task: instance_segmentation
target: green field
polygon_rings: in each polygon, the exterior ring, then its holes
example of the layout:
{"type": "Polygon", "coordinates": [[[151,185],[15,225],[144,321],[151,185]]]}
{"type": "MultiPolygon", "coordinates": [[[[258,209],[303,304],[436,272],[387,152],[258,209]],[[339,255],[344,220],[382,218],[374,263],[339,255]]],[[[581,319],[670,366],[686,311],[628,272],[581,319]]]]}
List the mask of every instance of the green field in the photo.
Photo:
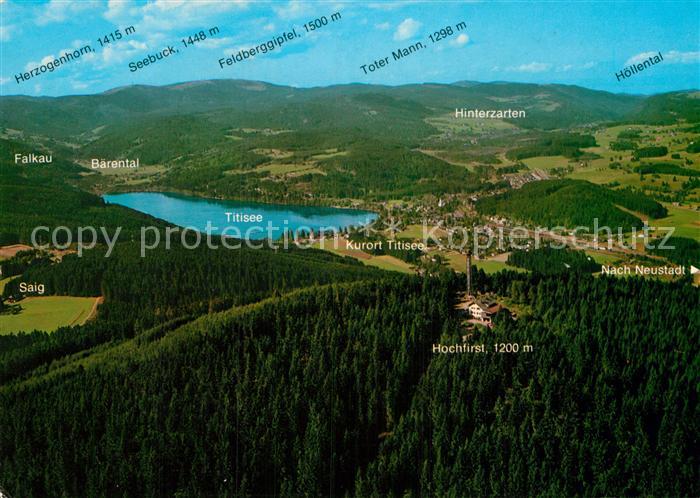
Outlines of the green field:
{"type": "Polygon", "coordinates": [[[395,257],[388,255],[380,255],[378,256],[373,256],[367,260],[360,260],[365,264],[369,266],[374,266],[385,270],[411,274],[415,273],[410,264],[395,257]]]}
{"type": "Polygon", "coordinates": [[[522,162],[527,165],[531,169],[541,169],[564,168],[569,166],[569,159],[563,156],[541,156],[539,157],[535,157],[523,159],[522,162]]]}
{"type": "Polygon", "coordinates": [[[390,271],[395,271],[403,273],[415,273],[415,271],[409,263],[389,255],[374,255],[357,250],[347,249],[341,249],[335,248],[332,240],[328,240],[322,247],[319,241],[315,241],[311,247],[318,249],[325,250],[341,256],[350,256],[360,261],[367,266],[371,266],[390,271]]]}
{"type": "Polygon", "coordinates": [[[97,298],[91,297],[46,296],[48,297],[28,297],[14,304],[20,305],[22,309],[20,313],[14,315],[10,314],[0,315],[0,335],[16,332],[29,332],[33,330],[39,330],[51,332],[62,326],[83,324],[87,319],[97,298]]]}
{"type": "MultiPolygon", "coordinates": [[[[420,241],[424,240],[424,230],[423,225],[414,224],[412,225],[407,225],[405,229],[398,233],[395,237],[402,239],[410,239],[420,241]]],[[[432,225],[426,227],[425,234],[431,234],[438,237],[447,237],[447,232],[442,228],[436,228],[432,225]]]]}
{"type": "MultiPolygon", "coordinates": [[[[476,268],[484,271],[485,273],[490,274],[496,273],[503,270],[508,270],[522,272],[527,271],[517,267],[511,266],[502,261],[492,260],[478,260],[474,259],[472,263],[476,268]]],[[[438,254],[446,259],[450,267],[454,270],[464,273],[466,270],[466,256],[460,253],[447,251],[448,252],[439,252],[438,254]]]]}
{"type": "Polygon", "coordinates": [[[340,156],[344,156],[348,155],[348,151],[339,151],[336,149],[328,149],[322,154],[317,154],[312,156],[312,160],[322,160],[334,157],[340,156]]]}
{"type": "Polygon", "coordinates": [[[606,184],[617,181],[623,186],[635,186],[639,185],[639,175],[635,173],[629,173],[621,169],[614,170],[609,168],[605,160],[597,159],[590,163],[588,167],[578,168],[566,176],[567,178],[583,180],[598,184],[606,184]]]}
{"type": "MultiPolygon", "coordinates": [[[[581,149],[585,152],[596,154],[602,157],[583,161],[583,165],[578,164],[574,170],[565,177],[584,180],[603,185],[615,182],[621,187],[631,187],[644,189],[652,198],[664,182],[672,192],[679,191],[688,178],[682,175],[649,173],[642,176],[635,171],[636,167],[643,164],[666,163],[675,164],[684,168],[697,170],[700,162],[700,153],[687,153],[686,146],[698,135],[681,130],[682,126],[677,125],[661,126],[637,125],[626,125],[607,128],[595,133],[598,146],[581,149]],[[632,129],[639,131],[641,136],[635,141],[639,147],[656,146],[666,146],[669,153],[662,157],[644,158],[640,162],[633,161],[633,152],[629,150],[617,151],[610,148],[611,143],[618,140],[618,133],[632,129]],[[609,168],[613,161],[622,164],[616,169],[609,168]],[[673,158],[672,154],[678,154],[679,158],[673,158]],[[686,165],[686,159],[691,163],[686,165]]],[[[698,194],[697,190],[687,195],[687,201],[697,202],[698,194]]],[[[531,167],[529,161],[546,159],[541,157],[524,160],[531,167]]]]}
{"type": "Polygon", "coordinates": [[[416,225],[409,225],[401,232],[397,236],[398,238],[415,239],[422,240],[423,236],[423,229],[422,225],[416,225]]]}
{"type": "Polygon", "coordinates": [[[478,260],[474,262],[474,266],[488,274],[492,274],[504,270],[509,270],[519,272],[523,272],[527,270],[509,265],[507,263],[499,261],[487,260],[478,260]]]}
{"type": "Polygon", "coordinates": [[[267,172],[273,175],[288,175],[311,174],[324,174],[326,173],[316,167],[315,163],[304,163],[300,164],[292,163],[271,163],[259,166],[254,170],[257,172],[267,172]]]}
{"type": "Polygon", "coordinates": [[[260,173],[268,173],[272,175],[279,176],[287,175],[290,176],[297,176],[303,174],[319,174],[324,175],[327,173],[316,167],[316,163],[311,163],[307,162],[298,164],[296,163],[278,163],[274,162],[258,166],[254,170],[244,170],[234,169],[225,171],[225,174],[230,175],[235,175],[246,174],[252,171],[260,173]]]}
{"type": "Polygon", "coordinates": [[[479,134],[490,132],[517,129],[514,125],[504,120],[498,119],[465,118],[455,119],[454,114],[450,114],[438,117],[426,118],[425,121],[429,124],[436,127],[440,131],[460,132],[464,133],[479,134]]]}
{"type": "Polygon", "coordinates": [[[585,251],[587,255],[591,257],[598,263],[602,265],[608,265],[623,260],[624,258],[621,254],[620,256],[601,252],[593,251],[585,251]]]}
{"type": "Polygon", "coordinates": [[[655,220],[650,224],[656,227],[662,227],[669,226],[675,228],[674,236],[685,237],[700,240],[700,213],[687,208],[676,207],[669,204],[664,204],[669,213],[669,217],[655,220]]]}

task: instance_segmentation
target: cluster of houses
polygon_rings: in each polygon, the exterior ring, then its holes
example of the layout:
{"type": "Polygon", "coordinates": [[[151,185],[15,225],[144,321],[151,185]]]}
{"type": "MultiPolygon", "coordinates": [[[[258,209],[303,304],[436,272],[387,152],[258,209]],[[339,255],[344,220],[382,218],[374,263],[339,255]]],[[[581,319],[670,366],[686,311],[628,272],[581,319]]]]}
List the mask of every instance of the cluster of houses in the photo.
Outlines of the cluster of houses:
{"type": "Polygon", "coordinates": [[[503,175],[513,189],[518,189],[527,183],[549,179],[549,175],[542,170],[536,168],[536,170],[520,173],[507,175],[503,175]]]}

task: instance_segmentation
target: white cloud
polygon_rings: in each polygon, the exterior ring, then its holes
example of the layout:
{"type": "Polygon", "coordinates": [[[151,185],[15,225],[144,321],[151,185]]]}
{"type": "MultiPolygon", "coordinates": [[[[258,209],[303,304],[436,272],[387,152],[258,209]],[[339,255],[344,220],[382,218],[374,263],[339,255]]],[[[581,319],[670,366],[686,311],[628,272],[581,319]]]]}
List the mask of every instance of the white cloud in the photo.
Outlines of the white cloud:
{"type": "Polygon", "coordinates": [[[414,37],[418,31],[421,26],[421,23],[411,18],[407,18],[399,24],[394,35],[394,40],[400,41],[408,39],[414,37]]]}
{"type": "MultiPolygon", "coordinates": [[[[25,65],[24,70],[26,72],[28,72],[35,68],[36,68],[42,64],[42,62],[30,61],[25,65]]],[[[42,59],[42,61],[49,59],[50,60],[52,60],[56,58],[52,56],[47,56],[42,59]]]]}
{"type": "Polygon", "coordinates": [[[392,27],[391,26],[389,22],[384,22],[375,25],[375,28],[383,31],[388,30],[392,27]]]}
{"type": "Polygon", "coordinates": [[[233,54],[237,54],[239,51],[244,50],[248,50],[252,47],[249,45],[239,45],[237,46],[231,46],[222,50],[222,54],[227,57],[231,56],[233,54]]]}
{"type": "MultiPolygon", "coordinates": [[[[430,3],[423,0],[399,0],[395,1],[389,0],[384,0],[381,2],[373,2],[366,4],[366,7],[377,10],[389,11],[398,9],[403,7],[418,4],[430,3]]],[[[483,0],[461,0],[460,3],[479,3],[483,0]]]]}
{"type": "Polygon", "coordinates": [[[112,64],[117,64],[129,59],[138,54],[147,50],[148,46],[146,43],[134,40],[107,45],[97,57],[102,60],[98,63],[98,67],[105,67],[112,64]]]}
{"type": "MultiPolygon", "coordinates": [[[[696,63],[700,61],[700,52],[683,52],[672,50],[665,54],[662,53],[664,62],[669,63],[678,63],[685,64],[696,63]]],[[[642,63],[650,58],[658,55],[658,52],[653,52],[649,51],[640,53],[628,59],[624,65],[627,66],[642,63]]]]}
{"type": "Polygon", "coordinates": [[[233,10],[246,8],[249,2],[248,0],[230,0],[225,2],[218,0],[199,0],[195,1],[177,0],[155,0],[142,7],[139,14],[142,18],[137,25],[137,32],[144,33],[151,31],[169,31],[184,28],[191,28],[194,18],[200,23],[206,22],[207,18],[233,10]]]}
{"type": "Polygon", "coordinates": [[[460,47],[466,45],[469,41],[470,39],[468,35],[464,33],[461,33],[454,39],[450,41],[450,45],[460,47]]]}
{"type": "Polygon", "coordinates": [[[695,63],[700,62],[700,52],[681,52],[673,50],[665,54],[661,53],[664,58],[664,61],[671,63],[684,63],[682,64],[695,63]]]}
{"type": "Polygon", "coordinates": [[[122,62],[143,51],[148,50],[148,46],[143,42],[132,40],[130,41],[107,46],[102,52],[102,59],[105,63],[110,64],[122,62]]]}
{"type": "Polygon", "coordinates": [[[548,63],[536,62],[532,62],[528,64],[524,64],[517,66],[512,66],[506,69],[509,71],[520,72],[533,73],[537,73],[546,71],[551,68],[552,64],[548,63]]]}
{"type": "Polygon", "coordinates": [[[290,0],[285,6],[279,7],[274,7],[273,9],[278,16],[283,19],[294,19],[311,13],[311,11],[308,4],[299,0],[290,0]]]}
{"type": "Polygon", "coordinates": [[[0,26],[0,41],[9,41],[15,28],[14,26],[6,25],[4,26],[0,26]]]}
{"type": "Polygon", "coordinates": [[[10,78],[0,77],[0,85],[4,85],[10,81],[10,78]]]}
{"type": "Polygon", "coordinates": [[[275,30],[275,26],[274,23],[269,23],[264,26],[263,25],[263,30],[270,32],[275,30]]]}
{"type": "Polygon", "coordinates": [[[386,1],[381,2],[374,2],[367,5],[368,8],[388,11],[397,9],[409,4],[415,2],[415,0],[411,1],[386,1]]]}
{"type": "Polygon", "coordinates": [[[140,50],[144,50],[148,49],[148,47],[145,43],[134,40],[128,41],[128,45],[133,49],[140,50]]]}
{"type": "Polygon", "coordinates": [[[140,9],[133,0],[108,0],[107,10],[104,14],[104,18],[117,22],[128,17],[136,17],[139,13],[140,9]]]}
{"type": "Polygon", "coordinates": [[[221,47],[225,45],[229,45],[235,41],[233,37],[229,37],[217,38],[210,37],[205,40],[197,43],[196,47],[200,48],[213,49],[221,47]]]}
{"type": "Polygon", "coordinates": [[[558,72],[567,72],[573,70],[585,70],[593,68],[597,63],[590,61],[580,65],[572,64],[565,64],[557,67],[556,70],[558,72]]]}
{"type": "Polygon", "coordinates": [[[100,7],[100,3],[95,0],[86,0],[79,2],[68,2],[61,0],[51,0],[41,8],[41,10],[37,16],[36,20],[36,24],[40,25],[44,25],[56,22],[62,22],[82,12],[100,7]]]}
{"type": "MultiPolygon", "coordinates": [[[[39,61],[30,61],[25,66],[25,71],[29,71],[42,65],[58,59],[66,52],[72,52],[89,44],[89,42],[85,40],[74,40],[69,47],[58,50],[55,54],[50,54],[45,56],[39,61]]],[[[84,53],[80,58],[79,61],[71,62],[71,64],[79,63],[84,61],[93,60],[96,52],[84,53]]]]}
{"type": "Polygon", "coordinates": [[[83,90],[89,87],[87,83],[79,81],[71,81],[71,85],[73,89],[78,90],[83,90]]]}
{"type": "Polygon", "coordinates": [[[657,55],[657,52],[642,52],[632,57],[625,62],[625,66],[627,66],[635,64],[642,62],[655,55],[657,55]]]}

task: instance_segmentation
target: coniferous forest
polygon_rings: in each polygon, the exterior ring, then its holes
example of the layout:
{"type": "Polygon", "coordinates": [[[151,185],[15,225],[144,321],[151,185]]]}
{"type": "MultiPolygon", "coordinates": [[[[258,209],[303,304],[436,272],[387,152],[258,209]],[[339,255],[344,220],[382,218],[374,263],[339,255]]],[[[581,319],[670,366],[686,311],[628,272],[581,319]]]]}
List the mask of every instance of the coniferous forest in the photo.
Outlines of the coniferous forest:
{"type": "MultiPolygon", "coordinates": [[[[36,362],[37,351],[50,337],[54,348],[69,340],[66,334],[22,336],[0,341],[3,359],[35,357],[35,367],[5,377],[0,392],[0,482],[17,496],[234,496],[257,495],[417,496],[632,495],[697,496],[698,372],[695,367],[700,327],[700,294],[690,284],[593,277],[589,275],[476,274],[477,286],[507,297],[524,312],[517,321],[500,316],[493,331],[476,332],[470,343],[485,344],[486,353],[434,354],[432,344],[461,344],[464,329],[453,307],[454,291],[464,286],[463,278],[452,274],[423,278],[378,272],[357,273],[353,282],[327,284],[280,294],[268,287],[269,298],[195,318],[196,311],[153,328],[123,325],[129,331],[96,344],[86,341],[71,354],[36,362]],[[533,346],[529,352],[497,353],[494,348],[499,342],[533,346]]],[[[108,314],[87,326],[95,330],[115,326],[108,314]]],[[[106,271],[104,285],[124,285],[109,279],[106,271]]]]}

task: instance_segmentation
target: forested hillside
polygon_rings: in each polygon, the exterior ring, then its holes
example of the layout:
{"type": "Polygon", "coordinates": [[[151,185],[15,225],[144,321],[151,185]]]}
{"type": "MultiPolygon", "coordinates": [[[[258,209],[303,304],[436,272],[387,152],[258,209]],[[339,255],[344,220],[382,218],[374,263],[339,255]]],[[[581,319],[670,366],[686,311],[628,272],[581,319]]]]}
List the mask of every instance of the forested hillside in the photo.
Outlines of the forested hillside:
{"type": "Polygon", "coordinates": [[[163,245],[141,257],[138,243],[118,244],[109,258],[104,256],[106,248],[100,247],[86,252],[82,257],[67,254],[59,264],[32,265],[25,269],[19,278],[6,284],[3,297],[21,297],[19,281],[44,283],[46,295],[102,296],[105,302],[100,306],[97,320],[76,328],[65,327],[51,334],[38,332],[21,349],[14,349],[12,337],[0,336],[0,380],[19,376],[40,364],[100,343],[127,338],[156,325],[179,320],[188,320],[201,315],[256,301],[303,287],[330,283],[379,278],[385,272],[361,264],[355,259],[336,256],[327,252],[312,249],[258,250],[247,248],[210,250],[206,245],[191,251],[174,242],[169,250],[163,245]]]}
{"type": "Polygon", "coordinates": [[[260,197],[261,188],[272,195],[290,202],[305,202],[308,198],[304,192],[309,189],[320,198],[361,198],[369,201],[427,194],[440,195],[445,193],[468,192],[490,188],[491,184],[483,181],[466,169],[420,153],[401,145],[394,145],[369,139],[347,145],[349,150],[340,155],[319,160],[312,172],[294,177],[303,184],[303,189],[295,189],[264,172],[254,171],[255,158],[245,154],[234,154],[236,168],[245,168],[245,171],[235,172],[228,171],[224,168],[231,163],[231,156],[216,164],[199,164],[173,168],[163,178],[161,183],[169,189],[184,190],[205,183],[210,195],[223,195],[227,197],[256,199],[260,197]]]}
{"type": "Polygon", "coordinates": [[[521,189],[507,191],[500,195],[481,198],[477,204],[477,208],[481,213],[490,215],[495,214],[503,215],[519,221],[550,227],[561,226],[572,228],[580,225],[588,228],[593,233],[594,219],[598,219],[598,226],[607,226],[615,230],[620,226],[625,232],[635,228],[639,229],[644,225],[639,218],[617,207],[619,205],[630,210],[642,213],[654,218],[666,216],[666,210],[662,205],[650,198],[630,190],[612,190],[580,180],[549,180],[525,184],[521,189]]]}
{"type": "Polygon", "coordinates": [[[571,158],[579,157],[582,153],[579,148],[591,147],[596,145],[595,138],[590,135],[586,135],[559,133],[552,133],[531,141],[527,145],[521,146],[508,152],[510,158],[518,160],[538,156],[545,156],[562,155],[571,158]]]}
{"type": "Polygon", "coordinates": [[[691,122],[700,120],[700,105],[693,92],[675,92],[647,97],[616,94],[569,85],[543,85],[502,82],[485,83],[463,82],[452,84],[418,84],[398,86],[352,84],[313,88],[298,88],[244,80],[203,80],[163,86],[136,85],[117,88],[100,94],[51,98],[35,98],[23,96],[8,96],[0,99],[0,126],[63,139],[79,135],[92,139],[118,134],[123,128],[125,136],[132,131],[131,123],[175,116],[198,115],[215,125],[238,120],[242,126],[316,129],[320,127],[352,130],[361,121],[367,132],[420,137],[431,130],[420,121],[428,115],[449,113],[460,107],[488,109],[522,108],[527,110],[526,118],[515,121],[528,128],[559,129],[592,122],[623,121],[654,124],[675,122],[679,117],[691,122]],[[107,125],[103,133],[94,131],[107,125]]]}
{"type": "MultiPolygon", "coordinates": [[[[104,227],[112,238],[118,226],[122,228],[121,237],[126,238],[137,237],[141,226],[164,226],[164,223],[146,215],[118,206],[107,206],[100,197],[76,188],[71,182],[79,181],[82,168],[59,156],[54,155],[52,164],[17,165],[13,162],[15,153],[26,154],[37,151],[26,144],[14,141],[0,139],[0,214],[0,244],[30,243],[31,233],[36,227],[45,226],[52,230],[59,226],[68,227],[75,238],[78,226],[94,226],[101,242],[105,240],[99,227],[104,227]]],[[[47,231],[43,230],[37,236],[37,242],[48,243],[47,231]]],[[[57,232],[57,241],[62,244],[66,239],[66,231],[57,232]]]]}
{"type": "Polygon", "coordinates": [[[589,495],[596,496],[647,495],[693,496],[698,494],[696,440],[699,424],[697,397],[698,371],[690,365],[698,355],[699,292],[691,287],[648,282],[586,277],[531,278],[501,275],[494,286],[504,290],[509,287],[511,297],[531,305],[536,318],[497,325],[488,342],[532,342],[536,351],[530,354],[439,356],[432,360],[420,382],[409,411],[383,445],[378,456],[358,478],[355,490],[359,495],[380,494],[520,496],[540,495],[559,496],[589,495]]]}
{"type": "Polygon", "coordinates": [[[650,250],[653,253],[666,258],[673,262],[688,267],[700,263],[700,243],[696,240],[685,237],[672,236],[666,241],[663,248],[657,247],[650,250]]]}
{"type": "Polygon", "coordinates": [[[674,92],[665,94],[649,96],[639,110],[630,117],[629,122],[634,121],[653,124],[667,124],[675,122],[679,117],[691,123],[696,123],[700,121],[700,102],[697,91],[689,91],[687,92],[674,92]]]}
{"type": "MultiPolygon", "coordinates": [[[[20,96],[0,98],[0,126],[67,138],[72,130],[90,134],[98,126],[109,125],[108,132],[143,118],[206,113],[215,121],[225,120],[227,115],[234,119],[244,119],[242,126],[258,127],[263,119],[272,127],[286,127],[302,123],[306,129],[328,124],[350,129],[360,120],[367,122],[365,113],[374,109],[374,121],[388,125],[384,131],[378,126],[375,131],[385,134],[399,126],[411,133],[409,124],[435,109],[438,113],[453,112],[455,107],[497,108],[524,107],[528,109],[527,123],[532,127],[557,128],[594,121],[618,120],[643,108],[644,98],[613,94],[574,86],[509,83],[443,84],[406,85],[397,87],[355,84],[313,88],[298,88],[244,80],[204,80],[159,87],[140,85],[117,88],[101,94],[42,99],[20,96]],[[551,112],[554,103],[559,112],[551,112]],[[393,116],[411,119],[389,119],[393,116]]],[[[427,130],[420,127],[412,133],[423,133],[427,130]]],[[[657,114],[665,108],[657,106],[657,114]]],[[[666,102],[662,95],[658,100],[666,102]]]]}
{"type": "MultiPolygon", "coordinates": [[[[608,93],[575,86],[507,83],[469,83],[390,86],[354,84],[314,88],[296,88],[242,80],[209,80],[156,87],[141,85],[121,87],[96,95],[37,98],[14,96],[0,97],[0,135],[26,144],[26,150],[47,149],[63,159],[85,165],[95,158],[140,160],[140,169],[123,171],[75,169],[59,180],[93,193],[142,190],[175,191],[215,198],[308,204],[328,204],[340,199],[361,198],[369,202],[416,196],[481,192],[504,178],[482,166],[543,156],[561,156],[589,161],[597,157],[590,149],[597,145],[594,136],[597,126],[619,122],[656,123],[697,122],[697,99],[693,93],[683,92],[644,97],[608,93]],[[500,120],[464,120],[455,118],[455,109],[523,110],[525,117],[500,120]]],[[[24,240],[26,228],[12,219],[5,236],[8,241],[24,240]]],[[[32,196],[56,197],[55,184],[49,182],[32,196]]],[[[614,141],[614,147],[635,147],[631,140],[614,141]]],[[[11,202],[31,197],[22,193],[23,185],[11,202]]],[[[677,166],[680,175],[694,170],[677,166]]],[[[69,203],[60,209],[65,212],[74,210],[69,203]]],[[[662,169],[649,173],[671,173],[662,169]]],[[[27,207],[29,217],[37,215],[27,207]]]]}
{"type": "Polygon", "coordinates": [[[495,291],[531,311],[516,322],[499,319],[494,330],[477,335],[471,342],[485,343],[488,353],[432,354],[432,343],[458,344],[463,333],[450,296],[465,283],[457,278],[390,277],[384,280],[313,288],[207,316],[183,326],[156,329],[113,347],[100,347],[0,388],[0,482],[17,496],[237,496],[245,494],[395,496],[552,495],[698,495],[697,456],[693,441],[700,428],[696,392],[698,373],[691,365],[697,354],[700,325],[700,293],[690,285],[584,276],[543,277],[502,273],[488,279],[480,272],[477,279],[480,289],[495,291]],[[532,352],[495,354],[495,342],[532,344],[532,352]]]}

